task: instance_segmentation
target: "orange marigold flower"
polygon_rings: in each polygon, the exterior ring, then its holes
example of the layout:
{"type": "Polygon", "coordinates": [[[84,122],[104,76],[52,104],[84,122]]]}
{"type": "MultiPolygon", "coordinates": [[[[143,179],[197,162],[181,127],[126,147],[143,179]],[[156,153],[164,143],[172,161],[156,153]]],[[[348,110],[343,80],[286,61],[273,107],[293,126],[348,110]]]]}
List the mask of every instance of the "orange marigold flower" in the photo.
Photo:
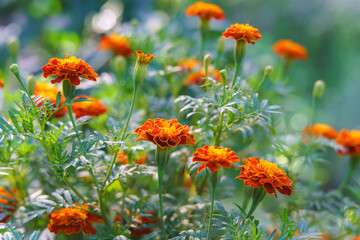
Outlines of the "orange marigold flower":
{"type": "Polygon", "coordinates": [[[360,240],[360,235],[359,235],[357,236],[352,240],[360,240]]]}
{"type": "Polygon", "coordinates": [[[308,135],[321,136],[330,139],[335,139],[337,136],[337,130],[330,126],[326,124],[317,123],[313,125],[314,126],[309,125],[305,128],[303,132],[308,135]]]}
{"type": "Polygon", "coordinates": [[[150,156],[146,153],[147,154],[144,154],[138,158],[138,160],[134,163],[141,165],[146,164],[147,161],[149,157],[150,156]]]}
{"type": "Polygon", "coordinates": [[[221,20],[225,18],[225,15],[222,9],[217,5],[200,1],[196,2],[188,7],[185,11],[186,15],[189,17],[194,16],[198,16],[202,19],[208,21],[212,19],[212,18],[216,19],[221,20]]]}
{"type": "Polygon", "coordinates": [[[180,145],[195,145],[196,143],[193,135],[189,133],[190,129],[187,125],[182,125],[175,119],[170,120],[155,118],[157,119],[151,119],[147,120],[143,126],[137,128],[133,133],[134,134],[138,135],[138,139],[135,141],[149,141],[153,143],[161,148],[165,148],[174,147],[180,145]]]}
{"type": "Polygon", "coordinates": [[[302,60],[306,60],[307,58],[307,49],[303,46],[289,39],[284,39],[277,41],[272,47],[272,49],[277,55],[281,57],[285,57],[294,60],[298,60],[296,59],[302,60]]]}
{"type": "Polygon", "coordinates": [[[79,206],[79,204],[75,203],[76,208],[65,208],[55,211],[51,212],[49,215],[50,222],[48,226],[49,231],[57,234],[62,231],[69,235],[73,233],[79,233],[82,231],[87,235],[92,234],[96,234],[96,230],[92,225],[97,222],[100,223],[104,223],[101,217],[95,214],[88,211],[89,207],[88,205],[79,206]]]}
{"type": "Polygon", "coordinates": [[[127,58],[131,56],[132,54],[132,50],[130,47],[128,38],[115,33],[111,34],[105,35],[100,39],[98,49],[101,50],[111,50],[115,55],[119,55],[123,56],[127,58]]]}
{"type": "Polygon", "coordinates": [[[0,88],[3,88],[4,86],[4,79],[0,78],[0,88]]]}
{"type": "Polygon", "coordinates": [[[150,63],[153,59],[154,58],[153,54],[145,54],[141,51],[136,51],[137,57],[137,62],[141,63],[146,64],[150,63]]]}
{"type": "Polygon", "coordinates": [[[117,155],[117,159],[120,164],[128,164],[129,162],[128,155],[122,150],[120,150],[117,155]]]}
{"type": "MultiPolygon", "coordinates": [[[[136,226],[134,227],[130,227],[130,232],[131,236],[141,236],[149,234],[153,232],[154,231],[150,228],[146,228],[143,226],[147,225],[152,224],[159,224],[159,222],[155,213],[149,210],[145,210],[146,216],[144,215],[135,214],[134,218],[136,221],[130,226],[136,226]]],[[[114,222],[118,222],[124,224],[125,224],[125,220],[124,219],[123,221],[121,216],[117,216],[114,218],[114,222]]],[[[130,214],[129,210],[126,210],[128,216],[130,216],[130,214]]]]}
{"type": "Polygon", "coordinates": [[[290,185],[292,182],[287,176],[285,172],[277,166],[277,164],[269,162],[265,160],[254,157],[252,157],[245,160],[245,165],[241,165],[242,169],[239,176],[235,177],[245,181],[244,182],[245,186],[250,186],[256,188],[262,187],[270,194],[274,194],[277,199],[277,195],[276,190],[283,194],[290,196],[294,188],[290,185]]]}
{"type": "MultiPolygon", "coordinates": [[[[35,96],[33,99],[36,97],[40,96],[49,100],[54,108],[56,107],[56,100],[58,92],[61,92],[60,106],[65,102],[65,98],[63,94],[61,89],[51,84],[42,82],[37,82],[35,86],[35,89],[33,95],[35,96]]],[[[53,115],[55,117],[59,117],[57,118],[63,117],[66,113],[66,108],[64,107],[56,111],[53,115]]],[[[44,98],[43,100],[36,103],[36,107],[40,107],[44,104],[46,100],[44,98]]]]}
{"type": "Polygon", "coordinates": [[[96,78],[100,76],[96,73],[95,73],[93,68],[87,63],[84,60],[76,58],[75,56],[69,58],[67,53],[65,59],[55,58],[50,59],[48,63],[42,68],[43,72],[43,77],[46,78],[50,76],[59,76],[52,80],[51,79],[51,83],[59,83],[64,80],[69,80],[72,85],[80,85],[80,79],[79,77],[94,81],[96,81],[96,78]]]}
{"type": "MultiPolygon", "coordinates": [[[[184,80],[183,85],[185,86],[189,86],[190,84],[197,85],[201,85],[205,84],[205,70],[203,69],[194,73],[193,73],[184,80]]],[[[208,76],[212,77],[215,81],[220,82],[222,82],[222,79],[218,69],[214,69],[213,67],[209,67],[208,72],[208,76]]]]}
{"type": "Polygon", "coordinates": [[[233,163],[236,162],[240,162],[238,157],[234,154],[236,153],[227,148],[205,145],[205,146],[197,149],[193,156],[193,162],[202,162],[203,164],[199,167],[197,172],[201,172],[202,171],[207,167],[209,168],[211,172],[213,172],[217,171],[220,167],[227,168],[231,167],[231,166],[237,169],[234,165],[233,163]]]}
{"type": "Polygon", "coordinates": [[[199,60],[195,59],[188,59],[186,60],[179,60],[178,62],[178,66],[181,67],[182,71],[183,72],[187,73],[190,72],[196,68],[200,66],[201,66],[201,62],[199,60]]]}
{"type": "Polygon", "coordinates": [[[260,34],[258,29],[253,27],[248,24],[241,24],[235,23],[225,30],[226,31],[222,34],[222,38],[232,38],[236,40],[236,41],[243,40],[250,44],[255,44],[254,40],[260,40],[263,36],[260,34]]]}
{"type": "Polygon", "coordinates": [[[356,155],[356,154],[360,155],[360,131],[358,130],[348,130],[344,129],[342,130],[341,130],[336,139],[336,141],[339,145],[344,147],[345,149],[344,151],[340,150],[339,149],[338,154],[342,156],[345,155],[356,155]]]}
{"type": "Polygon", "coordinates": [[[72,110],[77,118],[79,118],[85,116],[97,116],[103,114],[107,112],[107,107],[103,105],[99,99],[94,98],[84,95],[79,95],[81,96],[77,96],[74,100],[81,98],[88,98],[86,99],[90,101],[86,101],[76,102],[76,103],[72,105],[72,110]]]}
{"type": "MultiPolygon", "coordinates": [[[[5,223],[10,220],[10,219],[12,215],[16,210],[17,206],[17,202],[14,195],[7,190],[7,189],[0,187],[0,206],[1,204],[0,211],[0,223],[5,223]]],[[[16,193],[17,189],[12,192],[16,193]]]]}

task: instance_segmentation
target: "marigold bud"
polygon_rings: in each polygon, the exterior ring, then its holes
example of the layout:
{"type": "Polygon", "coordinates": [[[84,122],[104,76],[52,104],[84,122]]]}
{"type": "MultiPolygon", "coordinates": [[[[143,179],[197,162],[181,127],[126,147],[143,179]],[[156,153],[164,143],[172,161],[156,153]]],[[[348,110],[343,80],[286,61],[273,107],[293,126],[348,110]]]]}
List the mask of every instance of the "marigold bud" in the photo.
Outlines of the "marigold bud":
{"type": "Polygon", "coordinates": [[[223,80],[224,81],[226,81],[227,77],[227,70],[226,69],[222,69],[219,73],[223,80]]]}
{"type": "Polygon", "coordinates": [[[17,37],[10,37],[8,41],[8,46],[9,52],[11,56],[17,56],[20,49],[20,45],[19,40],[17,37]]]}
{"type": "Polygon", "coordinates": [[[19,68],[17,64],[12,64],[9,68],[12,73],[18,78],[19,78],[19,68]]]}
{"type": "Polygon", "coordinates": [[[314,83],[313,92],[313,97],[317,99],[320,99],[323,95],[325,89],[325,85],[324,81],[320,80],[318,80],[314,83]]]}
{"type": "Polygon", "coordinates": [[[126,58],[120,55],[115,57],[114,57],[111,62],[111,65],[113,69],[116,73],[121,75],[122,74],[125,72],[127,66],[126,59],[126,58]]]}
{"type": "Polygon", "coordinates": [[[33,94],[35,90],[36,80],[36,79],[34,75],[29,75],[27,79],[27,82],[30,95],[31,94],[33,94]]]}
{"type": "Polygon", "coordinates": [[[238,40],[237,42],[236,40],[234,51],[235,61],[239,63],[241,63],[244,57],[245,57],[247,46],[247,42],[244,40],[238,40]]]}
{"type": "Polygon", "coordinates": [[[265,67],[264,74],[267,75],[271,75],[273,71],[273,67],[270,65],[269,65],[265,67]]]}
{"type": "Polygon", "coordinates": [[[69,80],[68,81],[67,79],[62,81],[63,85],[62,84],[63,88],[63,93],[65,97],[66,98],[71,97],[75,95],[76,85],[71,84],[69,80]]]}
{"type": "Polygon", "coordinates": [[[152,54],[145,54],[140,51],[138,51],[136,52],[137,56],[137,59],[136,64],[134,70],[134,76],[133,76],[135,87],[139,86],[143,81],[145,78],[148,63],[150,63],[153,59],[154,58],[152,54]]]}
{"type": "Polygon", "coordinates": [[[225,39],[221,38],[219,38],[217,44],[217,51],[218,53],[222,53],[224,51],[225,47],[225,39]]]}
{"type": "Polygon", "coordinates": [[[204,57],[203,62],[205,68],[207,68],[211,63],[212,59],[210,55],[208,54],[207,53],[204,57]]]}

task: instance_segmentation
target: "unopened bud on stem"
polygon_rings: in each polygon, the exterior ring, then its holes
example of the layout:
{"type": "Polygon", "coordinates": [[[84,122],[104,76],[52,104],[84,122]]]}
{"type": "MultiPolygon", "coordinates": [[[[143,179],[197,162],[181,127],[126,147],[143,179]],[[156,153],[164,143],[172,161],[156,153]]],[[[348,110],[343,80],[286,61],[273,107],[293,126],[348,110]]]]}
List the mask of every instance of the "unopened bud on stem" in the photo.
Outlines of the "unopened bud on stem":
{"type": "Polygon", "coordinates": [[[325,89],[325,85],[324,81],[320,80],[318,80],[314,83],[313,92],[313,97],[317,99],[320,99],[323,95],[325,89]]]}
{"type": "Polygon", "coordinates": [[[273,70],[272,66],[271,65],[267,65],[269,66],[266,66],[264,71],[264,75],[268,75],[267,76],[272,74],[273,70]]]}

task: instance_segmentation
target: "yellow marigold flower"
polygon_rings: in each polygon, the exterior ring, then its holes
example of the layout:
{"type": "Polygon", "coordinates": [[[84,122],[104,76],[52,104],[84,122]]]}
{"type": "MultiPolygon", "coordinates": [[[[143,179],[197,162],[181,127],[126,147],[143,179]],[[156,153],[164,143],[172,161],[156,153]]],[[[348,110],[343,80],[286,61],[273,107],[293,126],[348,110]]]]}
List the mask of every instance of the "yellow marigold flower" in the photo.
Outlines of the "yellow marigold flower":
{"type": "Polygon", "coordinates": [[[233,163],[236,162],[240,162],[238,157],[234,154],[236,153],[227,148],[213,146],[205,145],[205,146],[197,149],[193,156],[193,162],[202,162],[203,164],[198,168],[198,172],[199,172],[203,171],[207,166],[211,172],[215,172],[216,171],[221,167],[226,168],[233,167],[237,169],[234,165],[233,163]]]}
{"type": "MultiPolygon", "coordinates": [[[[12,215],[16,210],[17,206],[17,202],[14,195],[7,190],[7,189],[0,187],[0,223],[5,223],[9,221],[12,215]]],[[[11,190],[15,193],[17,192],[16,188],[15,190],[11,190]]]]}
{"type": "Polygon", "coordinates": [[[50,76],[59,76],[52,80],[51,79],[51,83],[59,83],[65,80],[69,80],[72,85],[80,85],[80,79],[79,77],[94,81],[96,81],[96,78],[100,76],[96,73],[95,73],[93,68],[87,63],[84,60],[76,58],[75,56],[69,58],[67,53],[65,59],[55,58],[50,59],[48,63],[42,68],[43,72],[43,77],[46,78],[50,76]]]}
{"type": "Polygon", "coordinates": [[[178,66],[181,67],[183,73],[187,73],[190,72],[196,68],[201,66],[201,62],[199,60],[195,59],[188,59],[186,60],[179,60],[178,62],[178,66]]]}
{"type": "Polygon", "coordinates": [[[3,88],[4,86],[4,79],[0,78],[0,88],[3,88]]]}
{"type": "Polygon", "coordinates": [[[101,50],[111,50],[115,55],[119,55],[123,56],[127,58],[131,56],[132,54],[132,50],[130,47],[129,41],[127,37],[121,36],[119,34],[113,33],[114,34],[109,34],[105,35],[100,39],[98,49],[101,50]]]}
{"type": "Polygon", "coordinates": [[[86,99],[91,101],[86,101],[76,102],[76,103],[72,105],[72,110],[77,118],[79,118],[85,116],[98,116],[107,112],[107,107],[103,105],[99,99],[94,98],[84,95],[80,95],[73,99],[75,100],[81,98],[88,98],[86,99]]]}
{"type": "Polygon", "coordinates": [[[117,159],[120,164],[128,164],[129,162],[128,155],[122,150],[120,150],[117,155],[117,159]]]}
{"type": "Polygon", "coordinates": [[[157,119],[151,119],[147,120],[143,126],[137,128],[133,133],[134,134],[138,135],[138,139],[135,141],[148,141],[153,143],[161,148],[165,148],[174,147],[180,145],[195,145],[196,143],[193,135],[189,133],[190,129],[187,125],[182,125],[175,119],[170,120],[155,118],[157,119]]]}
{"type": "Polygon", "coordinates": [[[225,15],[222,9],[217,5],[200,1],[196,2],[188,7],[185,11],[186,15],[189,17],[194,16],[198,16],[202,19],[206,20],[207,21],[211,20],[212,18],[216,19],[221,20],[225,18],[225,15]]]}
{"type": "Polygon", "coordinates": [[[250,44],[255,44],[254,40],[260,40],[263,36],[260,34],[258,29],[253,27],[248,24],[243,24],[235,23],[225,30],[226,31],[222,34],[222,38],[232,38],[236,40],[236,41],[243,40],[250,44]]]}
{"type": "Polygon", "coordinates": [[[73,233],[79,233],[83,231],[85,235],[96,234],[96,230],[93,226],[94,223],[104,223],[101,217],[95,214],[88,211],[89,207],[88,205],[79,206],[79,204],[75,203],[76,207],[74,208],[64,208],[57,211],[51,212],[49,216],[50,222],[48,226],[49,231],[57,234],[62,231],[69,235],[73,233]]]}
{"type": "Polygon", "coordinates": [[[289,39],[284,39],[277,41],[272,47],[272,49],[277,55],[281,57],[285,57],[292,60],[306,60],[307,58],[307,51],[305,47],[289,39]]]}
{"type": "MultiPolygon", "coordinates": [[[[137,214],[135,214],[134,218],[136,221],[132,224],[130,228],[130,232],[131,236],[141,236],[149,234],[153,232],[153,229],[144,226],[152,224],[153,225],[159,224],[159,222],[156,214],[150,210],[146,210],[146,214],[150,216],[144,216],[137,214]]],[[[115,224],[117,222],[122,224],[126,224],[126,221],[122,219],[121,215],[115,217],[114,220],[115,224]]],[[[128,216],[130,216],[130,214],[129,210],[126,210],[128,216]]]]}
{"type": "Polygon", "coordinates": [[[340,150],[339,149],[338,153],[340,156],[347,155],[360,155],[360,131],[358,130],[348,130],[344,129],[339,132],[339,133],[336,139],[336,141],[339,145],[344,147],[345,149],[344,151],[340,150]]]}
{"type": "Polygon", "coordinates": [[[244,182],[245,186],[250,186],[256,188],[262,187],[270,194],[274,194],[277,199],[276,190],[285,195],[290,196],[294,188],[290,185],[292,182],[287,176],[285,172],[277,166],[277,164],[269,162],[265,160],[254,157],[252,157],[245,160],[245,165],[241,165],[242,169],[239,176],[235,177],[245,181],[244,182]]]}
{"type": "Polygon", "coordinates": [[[146,64],[150,63],[153,59],[154,58],[153,54],[145,54],[141,51],[136,51],[137,57],[137,62],[140,63],[146,64]]]}
{"type": "Polygon", "coordinates": [[[309,125],[305,128],[303,132],[308,135],[321,136],[333,140],[331,139],[335,139],[337,136],[337,130],[330,126],[326,124],[317,123],[313,125],[314,126],[309,125]]]}
{"type": "MultiPolygon", "coordinates": [[[[190,84],[197,85],[201,85],[205,84],[205,71],[203,68],[202,70],[195,72],[190,75],[184,80],[183,85],[185,86],[189,86],[190,84]]],[[[218,69],[215,69],[211,67],[209,67],[208,71],[208,75],[218,82],[222,82],[222,79],[218,69]]]]}
{"type": "MultiPolygon", "coordinates": [[[[35,86],[35,89],[33,95],[35,96],[33,99],[36,97],[40,96],[49,100],[54,108],[56,107],[56,100],[58,92],[61,92],[62,96],[61,94],[60,107],[65,101],[65,99],[61,89],[51,84],[42,82],[37,82],[35,86]]],[[[59,118],[65,115],[66,113],[66,108],[64,107],[57,111],[52,115],[55,117],[59,117],[59,118]]],[[[40,107],[44,104],[46,100],[45,99],[37,102],[36,107],[40,107]]]]}

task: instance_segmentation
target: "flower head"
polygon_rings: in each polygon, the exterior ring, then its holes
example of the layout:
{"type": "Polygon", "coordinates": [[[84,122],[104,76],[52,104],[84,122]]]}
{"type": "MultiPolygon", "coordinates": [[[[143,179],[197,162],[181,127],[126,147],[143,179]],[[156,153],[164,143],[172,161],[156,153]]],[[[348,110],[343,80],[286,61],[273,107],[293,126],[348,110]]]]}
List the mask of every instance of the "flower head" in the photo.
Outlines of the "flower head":
{"type": "Polygon", "coordinates": [[[3,88],[4,86],[4,79],[0,78],[0,88],[3,88]]]}
{"type": "Polygon", "coordinates": [[[122,150],[120,150],[117,154],[117,159],[120,164],[128,164],[129,162],[128,155],[122,150]]]}
{"type": "MultiPolygon", "coordinates": [[[[144,226],[148,225],[153,224],[159,224],[159,222],[155,213],[149,210],[145,210],[145,214],[134,214],[133,219],[135,220],[129,229],[130,231],[131,236],[141,236],[149,234],[153,232],[152,228],[146,227],[144,226]]],[[[125,221],[121,219],[123,218],[121,216],[117,216],[114,218],[114,222],[117,222],[125,224],[125,221]]],[[[127,215],[130,216],[130,213],[128,209],[127,211],[127,215]]]]}
{"type": "Polygon", "coordinates": [[[212,19],[212,18],[216,19],[221,20],[225,18],[225,15],[222,9],[218,6],[214,4],[202,2],[203,1],[198,1],[200,2],[196,2],[188,7],[185,11],[185,12],[188,17],[194,16],[198,16],[202,19],[208,21],[212,19]]]}
{"type": "Polygon", "coordinates": [[[360,235],[359,235],[357,236],[352,240],[360,240],[360,235]]]}
{"type": "MultiPolygon", "coordinates": [[[[189,86],[190,84],[197,85],[201,85],[205,84],[205,71],[203,68],[202,70],[195,72],[191,74],[184,80],[183,85],[185,86],[189,86]]],[[[218,69],[214,69],[213,67],[209,67],[208,71],[208,75],[213,77],[213,79],[217,82],[222,82],[222,79],[218,69]]]]}
{"type": "Polygon", "coordinates": [[[193,135],[189,133],[190,129],[187,125],[182,125],[175,119],[170,120],[155,118],[157,119],[151,119],[147,120],[143,126],[137,128],[133,133],[134,134],[138,135],[138,139],[135,141],[149,141],[153,143],[161,148],[165,148],[174,147],[180,145],[195,145],[196,143],[193,135]]]}
{"type": "Polygon", "coordinates": [[[339,132],[339,133],[336,139],[336,142],[341,146],[345,148],[345,150],[344,151],[340,150],[339,149],[338,154],[342,156],[345,155],[360,155],[360,131],[358,130],[348,130],[344,129],[339,132]]]}
{"type": "Polygon", "coordinates": [[[69,58],[67,53],[65,59],[55,58],[50,59],[48,63],[42,68],[43,72],[43,77],[46,78],[50,76],[59,76],[52,80],[51,79],[51,83],[59,83],[65,80],[69,80],[72,85],[80,85],[80,79],[79,77],[94,81],[96,81],[96,78],[100,76],[96,73],[95,73],[93,68],[87,63],[84,60],[76,58],[75,56],[69,58]]]}
{"type": "MultiPolygon", "coordinates": [[[[60,103],[59,107],[60,106],[65,102],[64,94],[63,96],[61,89],[51,84],[43,82],[37,82],[35,86],[35,89],[33,95],[35,96],[33,99],[36,97],[40,96],[44,99],[36,102],[36,107],[40,107],[46,102],[45,98],[48,99],[54,108],[56,107],[56,103],[57,95],[60,91],[61,95],[60,103]]],[[[56,111],[53,115],[54,117],[58,117],[58,118],[62,117],[66,114],[66,110],[65,107],[63,107],[56,111]]]]}
{"type": "Polygon", "coordinates": [[[307,51],[305,47],[289,39],[284,39],[277,41],[272,47],[272,49],[277,55],[281,57],[285,57],[292,60],[306,60],[307,58],[307,51]]]}
{"type": "Polygon", "coordinates": [[[115,55],[119,55],[123,56],[127,58],[131,56],[132,54],[132,49],[130,48],[129,41],[126,37],[121,36],[115,33],[112,34],[104,35],[100,40],[98,48],[100,50],[111,50],[115,55]]]}
{"type": "Polygon", "coordinates": [[[222,38],[232,38],[236,40],[236,41],[243,40],[250,44],[255,44],[254,40],[260,40],[262,37],[258,29],[253,27],[248,24],[240,24],[236,23],[227,28],[226,31],[222,34],[222,38]]]}
{"type": "Polygon", "coordinates": [[[92,234],[96,234],[96,230],[92,225],[97,222],[100,223],[104,223],[101,217],[95,214],[88,211],[89,207],[88,205],[79,206],[79,204],[75,203],[76,208],[65,208],[55,211],[51,212],[49,216],[50,222],[48,226],[49,231],[57,234],[62,231],[69,235],[73,233],[79,233],[82,231],[87,235],[92,234]]]}
{"type": "Polygon", "coordinates": [[[314,126],[309,125],[305,128],[303,132],[308,135],[319,136],[321,136],[333,140],[331,139],[335,139],[337,136],[337,130],[330,126],[326,124],[317,123],[313,125],[314,126]]]}
{"type": "Polygon", "coordinates": [[[196,68],[201,66],[201,62],[199,60],[195,59],[188,59],[186,60],[179,60],[178,62],[178,66],[181,67],[183,73],[187,73],[190,72],[196,68]]]}
{"type": "Polygon", "coordinates": [[[99,99],[94,98],[84,95],[79,95],[81,96],[77,96],[74,100],[81,98],[87,98],[87,101],[83,101],[77,102],[76,103],[72,105],[72,110],[76,116],[76,118],[79,118],[85,116],[97,116],[103,114],[107,112],[107,107],[103,105],[99,99]]]}
{"type": "Polygon", "coordinates": [[[14,214],[15,210],[16,212],[17,202],[14,195],[7,190],[7,189],[0,187],[0,223],[6,223],[11,217],[13,212],[14,214]]]}
{"type": "Polygon", "coordinates": [[[146,164],[147,161],[149,157],[150,156],[146,153],[142,155],[137,159],[138,160],[134,163],[141,165],[146,164]]]}
{"type": "Polygon", "coordinates": [[[213,172],[217,171],[220,167],[227,168],[231,167],[231,166],[237,169],[234,165],[233,163],[236,162],[240,162],[238,157],[235,154],[235,152],[230,150],[231,149],[225,148],[205,145],[204,147],[198,148],[194,154],[193,162],[202,162],[203,164],[198,168],[198,172],[204,171],[203,170],[207,167],[209,168],[211,172],[213,172]]]}
{"type": "Polygon", "coordinates": [[[154,58],[153,54],[145,54],[141,51],[136,51],[137,57],[137,62],[141,64],[146,64],[150,63],[153,59],[154,58]]]}
{"type": "Polygon", "coordinates": [[[294,188],[290,185],[292,182],[287,176],[285,172],[277,166],[277,164],[266,161],[255,157],[250,158],[246,159],[245,165],[241,165],[242,169],[239,176],[235,177],[245,181],[244,182],[245,186],[250,186],[256,188],[262,187],[270,194],[274,194],[277,199],[276,190],[283,194],[290,196],[294,188]]]}

